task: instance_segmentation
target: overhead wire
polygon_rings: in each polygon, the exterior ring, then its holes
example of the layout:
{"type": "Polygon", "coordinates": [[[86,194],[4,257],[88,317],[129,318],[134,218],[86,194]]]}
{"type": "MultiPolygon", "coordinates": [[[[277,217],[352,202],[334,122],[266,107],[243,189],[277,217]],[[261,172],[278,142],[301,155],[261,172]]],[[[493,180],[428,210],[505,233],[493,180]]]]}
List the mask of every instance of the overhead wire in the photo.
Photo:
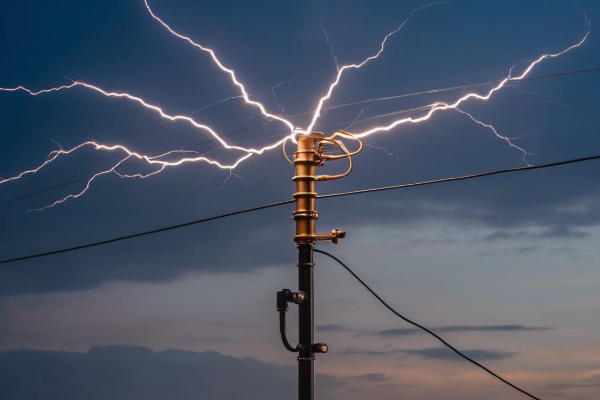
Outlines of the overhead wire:
{"type": "MultiPolygon", "coordinates": [[[[0,264],[4,264],[58,254],[89,248],[139,237],[167,231],[202,223],[251,212],[275,207],[295,202],[294,198],[256,207],[245,209],[179,224],[143,232],[127,235],[92,243],[46,252],[34,254],[2,260],[0,260],[0,264]]],[[[591,156],[532,166],[518,167],[447,178],[375,188],[358,190],[346,192],[322,195],[316,197],[320,199],[324,199],[391,190],[435,184],[439,183],[465,180],[500,174],[539,169],[559,166],[600,159],[600,155],[591,156]]]]}
{"type": "Polygon", "coordinates": [[[9,259],[0,261],[0,264],[4,264],[19,261],[31,259],[58,254],[94,247],[126,240],[181,228],[228,217],[279,206],[286,204],[293,203],[295,199],[289,199],[291,200],[282,201],[232,212],[218,215],[184,223],[128,235],[118,237],[106,240],[57,250],[9,259]]]}
{"type": "MultiPolygon", "coordinates": [[[[482,83],[461,85],[406,94],[376,98],[332,106],[327,108],[323,108],[323,111],[372,102],[390,100],[427,94],[431,94],[436,93],[454,90],[466,89],[494,84],[500,82],[500,80],[495,80],[482,83]]],[[[0,205],[41,194],[56,189],[89,180],[92,176],[90,176],[74,180],[22,195],[0,201],[0,205]]],[[[600,71],[600,67],[587,69],[563,72],[533,77],[525,77],[519,81],[526,81],[537,80],[570,75],[596,72],[600,71]]],[[[357,122],[363,122],[388,116],[417,111],[428,108],[428,106],[425,106],[407,110],[401,110],[391,113],[372,116],[357,122]]],[[[181,148],[181,150],[192,148],[200,145],[212,142],[212,138],[181,148]]],[[[263,124],[253,127],[245,127],[228,133],[223,136],[228,136],[261,126],[263,124]]],[[[307,114],[311,112],[304,112],[288,116],[291,118],[307,114]]],[[[124,167],[129,166],[140,161],[133,162],[125,163],[119,167],[124,167]]]]}
{"type": "Polygon", "coordinates": [[[346,192],[321,195],[317,196],[317,198],[324,199],[338,197],[375,192],[429,185],[446,182],[451,182],[483,177],[502,174],[515,172],[548,168],[582,162],[600,159],[600,155],[591,156],[566,160],[552,163],[511,168],[484,172],[456,177],[444,178],[434,180],[424,181],[413,183],[395,185],[383,187],[367,189],[363,189],[346,192]]]}
{"type": "MultiPolygon", "coordinates": [[[[481,83],[460,85],[437,89],[433,89],[422,91],[378,98],[374,98],[336,105],[321,109],[323,111],[341,108],[378,101],[384,101],[417,96],[421,95],[430,94],[456,90],[468,89],[476,87],[487,86],[499,83],[503,80],[493,80],[481,83]]],[[[600,71],[600,67],[581,70],[570,71],[531,77],[526,77],[518,81],[530,81],[571,75],[588,73],[600,71]]],[[[291,117],[289,118],[312,113],[312,110],[288,116],[291,117]]]]}
{"type": "Polygon", "coordinates": [[[540,400],[539,398],[520,388],[492,371],[483,365],[469,357],[454,347],[434,332],[423,326],[409,319],[395,310],[364,282],[356,273],[340,260],[328,252],[314,248],[314,252],[320,253],[328,256],[339,263],[341,265],[357,280],[384,306],[398,317],[412,325],[426,332],[435,338],[451,350],[461,357],[475,365],[504,383],[535,400],[540,400]]]}

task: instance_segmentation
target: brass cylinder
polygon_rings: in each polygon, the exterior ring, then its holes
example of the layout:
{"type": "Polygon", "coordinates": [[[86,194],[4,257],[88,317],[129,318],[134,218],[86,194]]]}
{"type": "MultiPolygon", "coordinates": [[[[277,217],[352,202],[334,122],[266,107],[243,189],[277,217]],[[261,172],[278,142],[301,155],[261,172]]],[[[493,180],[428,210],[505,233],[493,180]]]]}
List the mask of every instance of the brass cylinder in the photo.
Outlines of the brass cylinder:
{"type": "Polygon", "coordinates": [[[309,244],[314,245],[317,240],[315,221],[319,216],[315,208],[316,190],[316,167],[321,161],[321,157],[316,149],[316,145],[319,140],[324,138],[324,134],[317,132],[313,132],[310,134],[297,136],[298,150],[294,154],[295,176],[292,178],[296,185],[296,191],[293,196],[296,201],[296,208],[292,216],[296,222],[296,234],[293,240],[298,244],[309,244]]]}

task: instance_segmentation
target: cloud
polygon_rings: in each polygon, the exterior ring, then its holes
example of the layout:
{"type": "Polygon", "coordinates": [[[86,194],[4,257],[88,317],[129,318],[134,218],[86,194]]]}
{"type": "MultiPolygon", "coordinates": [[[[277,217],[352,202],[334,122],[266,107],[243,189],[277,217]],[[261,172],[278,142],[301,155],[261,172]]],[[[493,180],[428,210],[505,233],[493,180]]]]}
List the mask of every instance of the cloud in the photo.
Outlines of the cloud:
{"type": "Polygon", "coordinates": [[[340,353],[345,354],[359,354],[376,356],[383,355],[396,354],[402,351],[398,350],[392,350],[394,349],[386,350],[372,350],[360,349],[353,347],[349,347],[351,348],[347,348],[340,353]]]}
{"type": "Polygon", "coordinates": [[[351,328],[346,326],[335,324],[324,324],[320,325],[316,325],[315,328],[316,331],[327,332],[353,332],[355,331],[351,328]]]}
{"type": "MultiPolygon", "coordinates": [[[[435,348],[429,348],[413,350],[400,349],[378,350],[359,349],[354,347],[350,347],[342,351],[343,354],[378,356],[399,354],[408,355],[417,355],[424,359],[447,360],[457,361],[461,359],[458,355],[451,350],[445,347],[435,348]]],[[[503,360],[517,355],[520,353],[510,352],[494,351],[478,349],[471,350],[459,350],[465,355],[476,360],[503,360]]]]}
{"type": "MultiPolygon", "coordinates": [[[[97,400],[114,399],[143,400],[163,398],[220,400],[227,399],[262,399],[293,398],[296,394],[296,368],[267,363],[251,358],[240,359],[209,351],[201,353],[177,350],[155,352],[148,348],[131,346],[108,346],[104,347],[93,347],[86,353],[50,351],[14,350],[0,353],[0,397],[5,400],[28,398],[38,398],[48,400],[76,399],[97,400]]],[[[316,378],[320,392],[343,386],[348,382],[326,374],[319,374],[316,378]]],[[[367,375],[363,379],[377,382],[385,379],[377,374],[367,375]]]]}
{"type": "MultiPolygon", "coordinates": [[[[488,235],[483,238],[486,241],[509,240],[520,239],[538,239],[553,238],[576,239],[589,237],[591,234],[566,226],[551,226],[553,227],[546,228],[539,232],[528,232],[524,230],[516,230],[500,229],[491,234],[488,235]]],[[[530,248],[534,251],[537,246],[528,246],[524,248],[530,248]]]]}
{"type": "Polygon", "coordinates": [[[390,376],[387,375],[382,373],[370,373],[368,374],[358,375],[353,377],[354,379],[358,379],[363,380],[370,382],[382,382],[386,381],[390,379],[390,376]]]}
{"type": "Polygon", "coordinates": [[[545,385],[545,389],[553,391],[560,390],[576,389],[585,388],[593,388],[597,387],[600,388],[600,384],[551,384],[546,386],[545,385]]]}
{"type": "MultiPolygon", "coordinates": [[[[433,332],[440,333],[471,332],[508,332],[531,331],[540,331],[554,329],[550,327],[536,326],[526,326],[514,324],[507,324],[505,325],[482,325],[478,326],[462,325],[453,325],[430,328],[433,332]]],[[[322,324],[315,327],[315,331],[328,332],[345,332],[354,333],[355,337],[361,337],[365,335],[374,335],[388,338],[408,336],[419,334],[425,334],[426,332],[418,328],[396,328],[373,331],[361,330],[356,330],[348,326],[336,324],[322,324]]]]}
{"type": "MultiPolygon", "coordinates": [[[[403,350],[402,353],[409,355],[417,355],[424,359],[457,361],[462,359],[458,355],[451,350],[446,348],[424,348],[426,349],[412,350],[403,350]]],[[[478,349],[473,350],[460,350],[463,354],[475,360],[481,361],[488,360],[502,360],[513,357],[520,353],[514,352],[493,351],[478,349]]]]}
{"type": "Polygon", "coordinates": [[[579,379],[569,383],[560,383],[548,384],[543,388],[550,391],[556,391],[574,389],[596,388],[596,387],[600,388],[600,375],[596,374],[585,378],[579,379]]]}
{"type": "MultiPolygon", "coordinates": [[[[430,328],[433,332],[440,333],[467,332],[492,332],[515,331],[529,331],[550,330],[550,327],[529,327],[521,325],[486,325],[478,326],[456,325],[452,326],[445,326],[430,328]]],[[[389,337],[404,336],[422,333],[426,333],[422,330],[417,328],[402,328],[400,329],[389,329],[372,332],[372,334],[384,337],[389,337]]]]}
{"type": "MultiPolygon", "coordinates": [[[[171,350],[156,352],[146,347],[113,345],[90,348],[88,352],[42,351],[30,350],[12,350],[0,353],[0,397],[4,400],[11,400],[37,398],[48,400],[81,399],[92,400],[118,399],[137,400],[176,398],[180,400],[187,400],[264,399],[295,398],[297,389],[297,368],[268,363],[252,358],[237,358],[210,351],[202,352],[171,350]]],[[[335,398],[335,389],[356,386],[387,384],[392,377],[382,372],[374,372],[357,375],[341,376],[320,373],[315,375],[317,398],[335,398]]]]}
{"type": "MultiPolygon", "coordinates": [[[[8,258],[84,244],[291,198],[294,188],[288,184],[294,171],[276,150],[250,159],[232,175],[203,164],[187,165],[146,179],[124,180],[112,174],[98,179],[86,195],[44,212],[24,214],[25,210],[45,205],[82,186],[43,190],[87,175],[98,160],[82,155],[3,188],[1,201],[39,190],[39,195],[4,204],[0,212],[0,254],[8,258]],[[206,184],[198,185],[215,172],[216,176],[206,184]],[[255,184],[246,187],[237,175],[255,184]],[[220,184],[229,177],[223,190],[220,184]]],[[[218,273],[253,271],[265,265],[293,263],[293,225],[290,219],[293,206],[289,205],[93,249],[0,267],[0,294],[7,296],[26,293],[88,290],[109,281],[168,282],[191,272],[218,273]]],[[[344,228],[389,225],[397,229],[427,220],[479,225],[501,230],[518,230],[531,225],[546,230],[540,237],[582,237],[581,228],[600,224],[599,170],[593,162],[540,171],[525,172],[340,199],[318,200],[317,207],[323,217],[346,221],[344,228]]],[[[523,165],[520,153],[494,138],[494,134],[457,113],[443,112],[425,124],[403,125],[401,129],[369,138],[366,143],[377,140],[377,147],[389,148],[399,159],[373,148],[364,149],[350,178],[319,187],[318,192],[356,190],[474,173],[494,169],[523,165]]],[[[64,95],[41,97],[29,109],[15,108],[36,115],[25,124],[7,113],[5,131],[15,132],[0,150],[4,177],[38,164],[47,153],[43,131],[54,126],[60,143],[77,143],[92,138],[113,143],[124,140],[155,154],[199,141],[197,132],[159,118],[140,107],[102,99],[93,104],[77,90],[64,95]]],[[[283,6],[282,14],[290,17],[261,20],[262,29],[251,31],[256,45],[272,39],[271,31],[281,32],[277,46],[259,46],[261,54],[274,58],[255,57],[256,46],[210,33],[219,19],[195,24],[199,37],[212,38],[216,49],[238,55],[243,62],[236,67],[256,89],[299,76],[303,77],[286,85],[288,111],[304,112],[326,85],[325,79],[332,70],[320,37],[308,35],[313,17],[309,7],[283,6]],[[300,49],[283,57],[278,53],[290,43],[300,49]],[[308,54],[313,68],[306,69],[308,54]]],[[[92,52],[75,40],[43,54],[66,54],[101,85],[121,87],[121,83],[131,81],[131,90],[156,91],[152,96],[184,113],[227,96],[222,80],[202,80],[201,91],[188,85],[178,90],[162,83],[165,59],[171,60],[168,71],[183,81],[196,81],[195,52],[184,46],[166,46],[159,40],[140,55],[141,65],[112,63],[110,77],[97,69],[108,59],[118,59],[140,49],[138,41],[124,41],[121,55],[109,46],[92,52]],[[161,62],[148,64],[144,54],[161,62]],[[154,82],[156,87],[148,90],[146,82],[154,82]]],[[[595,132],[599,123],[597,113],[586,113],[585,118],[577,118],[576,129],[569,118],[541,115],[513,119],[513,130],[529,130],[527,123],[545,122],[548,142],[538,149],[541,157],[529,161],[541,163],[577,156],[597,147],[598,137],[585,132],[595,132]]],[[[196,116],[229,132],[252,126],[256,127],[227,140],[244,141],[282,132],[280,124],[248,123],[248,108],[228,102],[196,116]]],[[[127,22],[111,20],[102,7],[89,14],[96,21],[110,20],[120,28],[100,33],[103,38],[116,32],[131,32],[151,40],[166,33],[147,24],[146,12],[114,0],[108,8],[128,17],[127,22]]],[[[393,85],[390,80],[415,72],[411,69],[398,72],[399,64],[389,58],[393,52],[386,52],[385,74],[364,74],[354,91],[349,81],[338,87],[340,98],[388,92],[393,85]]],[[[451,68],[419,82],[424,86],[463,80],[470,72],[451,68]]],[[[40,51],[11,49],[31,63],[33,76],[46,76],[47,62],[39,62],[40,51]]],[[[478,103],[490,112],[504,110],[501,95],[492,103],[478,103]]],[[[349,123],[356,117],[356,110],[347,107],[345,112],[332,119],[349,123]]],[[[370,9],[359,18],[397,18],[397,12],[380,14],[370,9]]],[[[247,37],[246,24],[234,24],[231,36],[247,37]]],[[[2,103],[8,110],[20,96],[2,96],[2,103]]],[[[433,65],[421,52],[414,57],[424,66],[433,65]]],[[[64,32],[80,32],[73,22],[65,24],[64,32]]],[[[10,79],[5,68],[5,80],[20,82],[22,70],[10,79]]],[[[83,11],[79,4],[68,11],[74,15],[83,11]]],[[[387,107],[388,102],[378,102],[371,108],[387,107]]],[[[203,153],[212,145],[193,148],[203,153]]],[[[586,104],[596,104],[587,96],[582,97],[586,104]]],[[[330,122],[321,121],[331,134],[330,122]]],[[[508,56],[498,51],[499,62],[508,56]]],[[[430,76],[428,68],[415,68],[430,76]]],[[[449,101],[457,94],[447,93],[449,101]]],[[[52,43],[66,43],[60,38],[52,43]]]]}

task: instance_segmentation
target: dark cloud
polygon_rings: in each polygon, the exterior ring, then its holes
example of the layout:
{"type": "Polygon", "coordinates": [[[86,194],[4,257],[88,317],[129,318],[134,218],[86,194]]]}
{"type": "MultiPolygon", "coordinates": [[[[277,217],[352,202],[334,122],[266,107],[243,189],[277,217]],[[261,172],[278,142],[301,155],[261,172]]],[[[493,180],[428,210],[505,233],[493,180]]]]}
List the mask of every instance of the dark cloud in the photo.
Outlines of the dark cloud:
{"type": "Polygon", "coordinates": [[[370,382],[383,382],[388,380],[392,378],[391,377],[383,373],[369,373],[371,374],[366,374],[354,376],[353,378],[355,379],[364,380],[370,382]]]}
{"type": "Polygon", "coordinates": [[[560,383],[556,383],[545,385],[544,389],[551,391],[556,391],[573,389],[592,388],[600,387],[600,375],[596,374],[586,378],[580,379],[567,383],[568,382],[560,383]]]}
{"type": "MultiPolygon", "coordinates": [[[[83,399],[92,400],[117,399],[140,400],[172,398],[184,399],[270,399],[293,398],[296,394],[296,368],[267,363],[251,358],[240,359],[213,352],[198,353],[189,351],[171,350],[156,352],[144,347],[120,346],[92,347],[87,353],[78,353],[51,351],[16,350],[0,353],[0,397],[5,400],[42,398],[48,400],[83,399]]],[[[347,380],[320,373],[316,378],[318,389],[322,392],[345,385],[347,380]]],[[[370,379],[377,382],[377,373],[370,379]]]]}
{"type": "MultiPolygon", "coordinates": [[[[443,360],[448,360],[457,361],[463,359],[451,350],[446,348],[425,348],[427,349],[411,350],[403,350],[402,353],[409,355],[417,355],[424,359],[443,360]]],[[[502,360],[513,357],[519,354],[515,352],[489,351],[490,350],[473,349],[475,350],[460,350],[463,354],[475,360],[483,361],[486,360],[502,360]]]]}
{"type": "MultiPolygon", "coordinates": [[[[529,327],[521,325],[487,325],[479,326],[458,325],[454,326],[445,326],[430,328],[433,331],[439,333],[466,332],[491,332],[514,331],[531,331],[548,330],[553,328],[547,327],[529,327]]],[[[423,330],[415,328],[405,328],[403,329],[389,329],[371,332],[376,335],[386,337],[391,337],[411,335],[421,333],[425,333],[423,330]]]]}
{"type": "MultiPolygon", "coordinates": [[[[282,125],[254,117],[252,109],[235,100],[191,114],[200,108],[238,93],[205,55],[169,35],[140,4],[113,0],[105,4],[67,0],[55,6],[30,7],[28,2],[9,2],[0,12],[7,33],[0,40],[3,58],[20,62],[2,64],[0,87],[29,86],[39,89],[69,82],[61,74],[114,90],[126,90],[165,107],[168,112],[187,114],[225,134],[236,145],[285,132],[282,125]],[[40,22],[62,19],[63,23],[57,31],[40,22]]],[[[122,179],[113,174],[99,178],[85,195],[43,212],[26,212],[83,189],[83,182],[69,186],[63,184],[86,176],[107,163],[103,155],[91,151],[60,159],[52,167],[17,182],[3,184],[0,202],[19,197],[18,201],[0,204],[0,255],[4,259],[89,243],[291,198],[293,169],[277,151],[253,157],[232,173],[203,164],[185,165],[146,179],[122,179]]],[[[391,2],[386,9],[327,6],[278,2],[268,8],[277,18],[265,17],[261,7],[185,2],[156,8],[179,30],[216,49],[227,65],[237,70],[253,94],[278,113],[271,89],[276,83],[296,78],[276,90],[288,113],[306,112],[335,76],[329,47],[325,45],[320,27],[325,16],[341,60],[356,62],[377,47],[377,43],[410,12],[404,2],[391,2]],[[356,21],[349,30],[347,20],[356,21]]],[[[534,226],[543,232],[525,239],[583,238],[583,228],[600,225],[599,169],[591,162],[543,171],[524,172],[389,192],[318,201],[320,230],[384,226],[396,230],[426,221],[493,228],[499,232],[496,238],[534,226]]],[[[266,265],[294,265],[295,259],[290,205],[92,249],[0,266],[0,295],[85,290],[110,281],[173,281],[190,272],[216,273],[251,272],[266,265]]],[[[507,20],[487,20],[488,25],[513,27],[476,43],[459,36],[440,43],[439,37],[462,31],[475,20],[485,24],[486,16],[502,17],[495,2],[454,2],[424,12],[391,41],[381,61],[343,79],[329,105],[500,78],[518,61],[540,53],[538,45],[515,48],[516,25],[526,27],[537,12],[524,5],[507,20]],[[428,29],[418,29],[426,15],[444,19],[449,25],[431,24],[428,29]],[[482,51],[490,68],[477,68],[482,51]],[[443,74],[430,66],[444,64],[443,74]]],[[[0,148],[0,176],[11,176],[41,163],[56,146],[50,139],[68,148],[89,139],[122,144],[153,154],[192,145],[201,155],[217,147],[205,134],[182,124],[169,122],[135,104],[78,89],[33,98],[22,93],[1,93],[0,131],[8,133],[0,148]]],[[[351,177],[317,186],[320,194],[422,181],[523,165],[522,154],[459,112],[443,112],[425,124],[412,124],[364,141],[373,145],[356,157],[351,177]]],[[[571,107],[537,106],[532,99],[516,91],[504,91],[491,102],[465,104],[465,110],[498,125],[501,134],[511,136],[536,130],[539,134],[519,139],[519,144],[541,156],[529,160],[537,164],[590,154],[598,147],[599,114],[591,106],[599,103],[597,89],[581,96],[567,84],[557,81],[529,82],[528,89],[545,89],[569,98],[571,107]]],[[[424,105],[429,101],[454,101],[457,92],[437,93],[435,99],[405,98],[399,103],[379,101],[365,111],[363,118],[424,105]]],[[[362,109],[361,105],[324,111],[319,128],[326,132],[349,125],[362,109]]],[[[564,57],[574,69],[585,68],[597,53],[591,42],[564,57]]],[[[598,75],[588,74],[572,77],[585,80],[586,87],[597,85],[598,75]]],[[[568,17],[576,27],[582,16],[574,5],[568,17]]],[[[305,125],[310,116],[301,115],[292,119],[297,126],[305,125]]],[[[386,119],[360,122],[364,129],[386,119]]],[[[579,40],[578,31],[559,40],[579,40]]],[[[332,163],[324,169],[346,168],[332,163]]]]}
{"type": "Polygon", "coordinates": [[[523,246],[525,247],[520,247],[515,250],[515,252],[523,254],[527,254],[532,253],[540,249],[540,246],[523,246]]]}
{"type": "Polygon", "coordinates": [[[353,329],[349,327],[341,325],[335,324],[324,324],[320,325],[316,325],[315,328],[316,331],[329,332],[353,332],[353,329]]]}
{"type": "Polygon", "coordinates": [[[571,389],[592,388],[600,388],[600,384],[551,384],[544,387],[544,388],[551,391],[566,390],[571,389]]]}
{"type": "Polygon", "coordinates": [[[388,329],[374,332],[372,333],[379,336],[390,337],[401,336],[417,334],[423,332],[422,330],[415,328],[392,328],[394,329],[388,329]]]}
{"type": "MultiPolygon", "coordinates": [[[[523,230],[514,231],[504,230],[498,230],[491,234],[484,237],[483,239],[487,241],[503,240],[526,239],[560,238],[569,239],[577,239],[591,236],[588,233],[576,230],[566,226],[554,226],[543,230],[542,232],[536,233],[527,232],[523,230]]],[[[538,246],[528,246],[524,248],[532,248],[534,251],[538,246]]]]}
{"type": "Polygon", "coordinates": [[[396,354],[401,351],[392,349],[388,350],[372,350],[360,349],[353,347],[352,347],[344,349],[341,353],[344,354],[355,354],[370,355],[375,356],[392,354],[396,354]]]}
{"type": "MultiPolygon", "coordinates": [[[[346,349],[341,352],[343,354],[376,356],[401,354],[408,355],[417,355],[425,359],[448,360],[459,360],[462,358],[448,348],[429,348],[414,350],[395,349],[379,350],[358,349],[358,348],[351,347],[346,349]]],[[[503,360],[517,355],[520,353],[496,351],[493,351],[478,349],[472,350],[461,350],[461,352],[467,356],[476,360],[503,360]]]]}
{"type": "MultiPolygon", "coordinates": [[[[171,350],[155,352],[144,346],[114,346],[93,347],[87,352],[13,350],[0,353],[0,397],[4,400],[43,398],[47,400],[81,399],[92,400],[117,399],[138,400],[173,398],[184,400],[201,398],[209,400],[242,399],[269,399],[292,398],[297,394],[297,367],[283,366],[250,358],[237,358],[210,351],[201,353],[189,351],[171,350]]],[[[377,385],[388,381],[392,378],[384,373],[377,372],[350,376],[337,376],[321,373],[315,375],[317,397],[330,398],[330,392],[340,388],[355,385],[373,384],[377,385]]]]}

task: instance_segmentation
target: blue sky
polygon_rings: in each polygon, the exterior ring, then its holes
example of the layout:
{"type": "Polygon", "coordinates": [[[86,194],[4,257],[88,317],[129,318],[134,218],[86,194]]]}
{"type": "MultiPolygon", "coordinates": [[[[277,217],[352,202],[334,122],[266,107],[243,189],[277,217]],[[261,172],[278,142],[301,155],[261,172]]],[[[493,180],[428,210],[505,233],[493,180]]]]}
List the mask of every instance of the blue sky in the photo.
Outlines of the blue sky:
{"type": "MultiPolygon", "coordinates": [[[[543,398],[592,399],[599,389],[600,373],[598,329],[600,208],[597,163],[587,163],[403,190],[318,201],[318,230],[345,229],[349,236],[338,246],[318,245],[340,257],[400,312],[432,329],[497,372],[543,398]]],[[[52,357],[59,353],[7,353],[12,349],[83,352],[99,377],[124,359],[142,363],[134,347],[106,348],[107,364],[95,365],[90,346],[143,346],[153,349],[143,357],[181,363],[180,353],[161,353],[168,348],[201,353],[193,362],[201,366],[208,350],[215,365],[261,365],[265,386],[276,371],[290,371],[287,390],[295,384],[295,359],[280,344],[274,300],[277,289],[296,286],[294,231],[290,205],[91,249],[0,266],[0,368],[12,357],[52,357]]],[[[239,99],[222,100],[240,94],[208,56],[172,35],[149,15],[142,0],[120,2],[24,1],[0,5],[0,87],[42,90],[81,80],[109,91],[128,92],[160,107],[210,125],[235,145],[262,146],[286,135],[286,126],[263,117],[239,99]]],[[[345,74],[327,106],[353,104],[324,111],[315,128],[328,134],[343,128],[356,133],[410,114],[387,114],[455,100],[469,91],[486,92],[491,85],[443,91],[437,89],[490,82],[506,77],[513,65],[515,74],[543,54],[557,53],[582,40],[588,28],[583,11],[592,24],[589,37],[580,47],[536,65],[529,76],[538,77],[599,67],[600,42],[595,31],[600,11],[593,1],[580,7],[569,1],[522,1],[486,2],[454,0],[419,11],[389,41],[381,56],[363,68],[345,74]]],[[[84,195],[42,211],[27,212],[84,189],[85,181],[21,197],[88,176],[114,165],[120,155],[86,149],[61,157],[36,174],[0,184],[0,253],[3,259],[63,248],[291,198],[293,170],[277,149],[249,159],[231,172],[203,163],[185,164],[145,179],[123,179],[112,173],[95,180],[84,195]]],[[[463,114],[452,110],[436,113],[430,120],[365,137],[365,150],[355,158],[355,169],[349,178],[317,185],[321,194],[427,180],[600,154],[598,111],[600,74],[593,72],[511,83],[487,101],[469,100],[460,108],[527,151],[527,156],[463,114]]],[[[229,2],[155,1],[150,2],[153,11],[176,30],[213,49],[224,64],[235,70],[253,99],[302,128],[336,74],[336,64],[322,29],[326,30],[339,65],[359,62],[377,51],[385,35],[398,27],[423,1],[229,2]]],[[[449,357],[432,338],[414,332],[383,308],[340,267],[316,255],[316,339],[332,349],[316,360],[319,396],[397,398],[399,390],[417,399],[521,398],[518,394],[465,362],[449,357]]],[[[6,178],[42,164],[51,151],[93,140],[155,154],[186,147],[226,162],[235,158],[202,132],[182,122],[171,122],[131,101],[106,97],[82,86],[42,95],[0,91],[0,176],[6,178]]],[[[264,395],[264,387],[241,386],[233,398],[264,395]]],[[[129,174],[152,172],[138,163],[120,170],[129,174]]],[[[296,339],[293,308],[288,329],[291,342],[296,339]]],[[[221,399],[226,388],[215,384],[211,396],[221,399]]],[[[8,384],[28,381],[26,371],[8,384]]],[[[78,378],[64,374],[67,384],[78,378]]]]}

